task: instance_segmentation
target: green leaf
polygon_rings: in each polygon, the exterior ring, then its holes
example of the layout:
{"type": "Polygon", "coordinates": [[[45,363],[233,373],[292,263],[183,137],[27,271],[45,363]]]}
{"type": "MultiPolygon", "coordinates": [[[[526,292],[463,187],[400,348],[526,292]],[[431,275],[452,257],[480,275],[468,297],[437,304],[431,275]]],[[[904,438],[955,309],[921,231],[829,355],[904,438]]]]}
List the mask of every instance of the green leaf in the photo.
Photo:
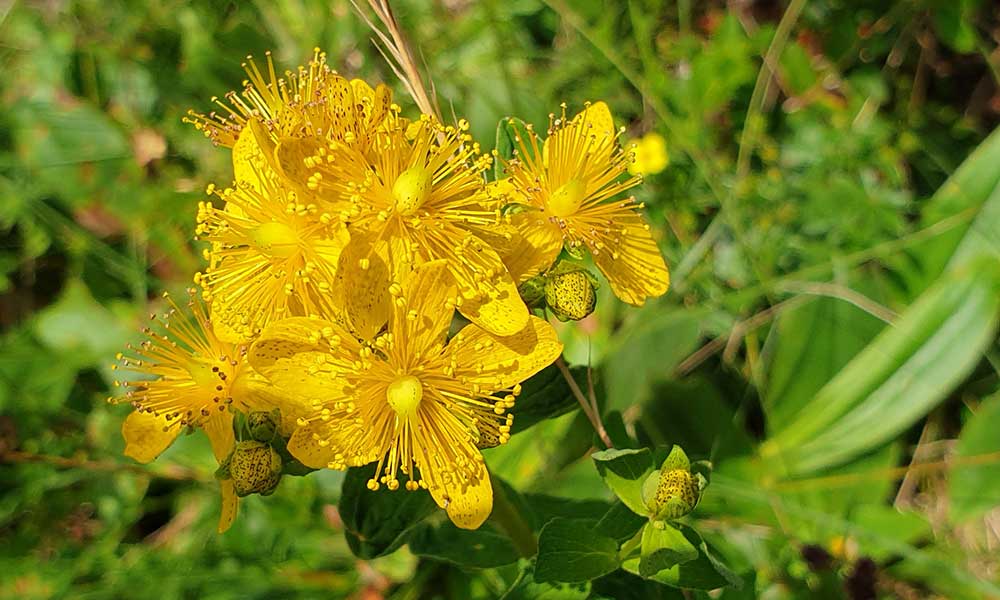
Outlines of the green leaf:
{"type": "Polygon", "coordinates": [[[612,508],[611,504],[602,500],[578,500],[542,494],[536,494],[528,493],[521,496],[525,504],[530,508],[532,523],[535,529],[540,529],[547,523],[556,518],[580,518],[597,521],[603,518],[612,508]]]}
{"type": "MultiPolygon", "coordinates": [[[[532,377],[522,383],[522,392],[517,398],[513,411],[514,419],[512,434],[520,433],[540,421],[557,417],[573,410],[579,405],[563,375],[555,365],[550,365],[532,377]]],[[[573,367],[569,370],[582,391],[587,389],[587,367],[573,367]]]]}
{"type": "Polygon", "coordinates": [[[696,559],[699,555],[697,548],[679,530],[667,523],[661,529],[650,523],[642,530],[641,547],[641,555],[639,565],[639,575],[648,578],[664,570],[696,559]]]}
{"type": "Polygon", "coordinates": [[[603,535],[614,538],[619,541],[624,541],[634,536],[644,524],[648,522],[647,518],[634,512],[621,502],[616,502],[600,519],[596,525],[597,531],[603,535]]]}
{"type": "Polygon", "coordinates": [[[514,117],[505,117],[498,122],[496,132],[496,142],[495,149],[498,156],[494,161],[494,179],[499,180],[503,178],[503,162],[511,159],[519,145],[516,140],[518,136],[522,137],[526,146],[528,145],[526,134],[526,125],[521,119],[514,117]]]}
{"type": "Polygon", "coordinates": [[[795,419],[765,445],[764,456],[781,455],[780,461],[790,474],[800,475],[843,463],[886,442],[930,411],[973,369],[994,337],[1000,305],[1000,264],[984,261],[945,277],[908,308],[894,325],[881,334],[814,397],[795,419]]]}
{"type": "Polygon", "coordinates": [[[861,504],[851,513],[851,521],[864,530],[875,539],[865,543],[865,554],[880,562],[895,556],[894,547],[898,544],[913,544],[922,539],[933,539],[933,533],[930,522],[923,514],[915,511],[902,511],[894,507],[880,504],[861,504]],[[893,543],[887,544],[880,540],[890,539],[893,543]]]}
{"type": "Polygon", "coordinates": [[[376,492],[367,489],[367,483],[375,473],[375,465],[348,469],[343,485],[338,509],[344,524],[346,537],[351,551],[360,558],[369,559],[392,552],[402,544],[408,532],[437,509],[429,493],[423,490],[412,492],[401,490],[391,491],[382,485],[376,492]]]}
{"type": "Polygon", "coordinates": [[[708,379],[695,375],[680,381],[665,381],[655,385],[651,398],[643,404],[640,418],[636,425],[637,435],[644,445],[658,447],[669,447],[674,444],[680,445],[693,455],[713,456],[718,459],[746,454],[751,447],[750,438],[732,417],[735,406],[726,401],[714,383],[708,379]],[[698,402],[692,402],[691,398],[697,398],[698,402]]]}
{"type": "Polygon", "coordinates": [[[539,549],[536,561],[535,580],[541,582],[560,582],[571,583],[587,581],[611,572],[618,568],[619,563],[617,555],[618,545],[617,541],[596,531],[594,521],[589,520],[556,518],[544,526],[539,535],[539,549]]]}
{"type": "Polygon", "coordinates": [[[640,515],[649,513],[642,500],[642,486],[646,478],[654,469],[652,459],[652,453],[646,448],[621,450],[615,449],[596,452],[591,455],[599,473],[606,483],[629,509],[640,515]]]}
{"type": "Polygon", "coordinates": [[[787,426],[812,399],[818,391],[879,333],[885,323],[851,304],[834,298],[819,297],[802,305],[781,313],[777,321],[773,359],[770,363],[767,390],[762,403],[767,416],[768,430],[778,431],[787,426]]]}
{"type": "Polygon", "coordinates": [[[525,565],[512,586],[501,596],[499,600],[583,600],[590,598],[591,586],[590,582],[572,583],[538,582],[535,578],[535,565],[525,560],[525,565]]]}
{"type": "Polygon", "coordinates": [[[448,521],[437,526],[426,523],[422,524],[411,532],[407,538],[407,544],[414,554],[428,557],[465,567],[484,568],[493,568],[517,562],[519,556],[510,539],[486,526],[473,530],[460,529],[448,521]]]}
{"type": "Polygon", "coordinates": [[[985,253],[995,257],[1000,256],[1000,187],[1000,129],[997,129],[964,161],[955,172],[938,190],[923,210],[921,225],[926,227],[951,219],[957,219],[957,225],[913,248],[912,255],[918,264],[917,268],[903,269],[902,273],[908,278],[908,286],[918,292],[929,286],[945,269],[954,270],[968,264],[975,256],[985,253]],[[971,212],[972,218],[968,219],[963,216],[971,212]]]}
{"type": "Polygon", "coordinates": [[[114,352],[121,347],[129,336],[129,331],[110,311],[95,300],[84,283],[75,279],[69,281],[57,302],[38,313],[35,330],[40,341],[54,352],[80,367],[98,364],[103,361],[110,361],[114,352]]]}
{"type": "Polygon", "coordinates": [[[948,0],[944,1],[932,2],[933,8],[927,11],[941,40],[955,51],[959,53],[971,53],[975,51],[979,39],[976,30],[975,18],[982,0],[948,0]]]}
{"type": "Polygon", "coordinates": [[[652,580],[644,579],[634,574],[619,569],[594,581],[592,585],[594,594],[593,598],[604,598],[616,600],[687,600],[686,596],[681,591],[652,580]]]}
{"type": "Polygon", "coordinates": [[[637,320],[638,325],[626,331],[614,348],[609,351],[602,372],[605,376],[609,409],[623,409],[648,399],[652,383],[664,379],[669,379],[675,367],[696,348],[701,336],[701,322],[705,317],[705,311],[687,310],[674,310],[664,314],[648,315],[649,318],[637,320]]]}
{"type": "Polygon", "coordinates": [[[949,474],[949,506],[951,518],[959,523],[977,518],[1000,504],[1000,436],[997,432],[997,426],[1000,421],[1000,393],[983,401],[963,429],[956,447],[955,463],[949,474]],[[989,460],[988,455],[995,455],[989,460]]]}
{"type": "MultiPolygon", "coordinates": [[[[738,588],[743,585],[739,577],[718,560],[699,534],[693,529],[687,526],[677,524],[678,529],[692,546],[698,549],[699,555],[696,559],[679,564],[650,576],[651,579],[671,586],[688,589],[711,590],[729,586],[738,588]]],[[[622,568],[630,573],[639,574],[640,558],[632,558],[622,563],[622,568]]]]}

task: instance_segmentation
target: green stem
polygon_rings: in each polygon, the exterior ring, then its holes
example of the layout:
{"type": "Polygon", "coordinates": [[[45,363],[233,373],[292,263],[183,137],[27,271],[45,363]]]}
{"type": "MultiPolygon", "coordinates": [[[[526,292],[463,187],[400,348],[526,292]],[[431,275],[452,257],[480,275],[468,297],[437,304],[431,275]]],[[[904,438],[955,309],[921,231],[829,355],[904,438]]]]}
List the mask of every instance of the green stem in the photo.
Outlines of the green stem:
{"type": "Polygon", "coordinates": [[[498,485],[491,476],[493,495],[493,509],[490,517],[510,538],[521,556],[530,558],[536,555],[538,548],[537,539],[530,525],[508,498],[502,486],[498,485]]]}
{"type": "Polygon", "coordinates": [[[619,560],[622,561],[626,560],[633,551],[640,546],[643,532],[646,527],[642,527],[630,540],[623,544],[619,551],[619,560]]]}

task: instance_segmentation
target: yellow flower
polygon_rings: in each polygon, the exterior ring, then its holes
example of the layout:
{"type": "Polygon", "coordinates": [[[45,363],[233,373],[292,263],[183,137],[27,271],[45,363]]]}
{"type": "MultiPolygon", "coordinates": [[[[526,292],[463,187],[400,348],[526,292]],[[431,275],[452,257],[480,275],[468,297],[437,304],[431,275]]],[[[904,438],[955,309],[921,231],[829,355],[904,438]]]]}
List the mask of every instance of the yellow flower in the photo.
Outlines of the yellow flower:
{"type": "Polygon", "coordinates": [[[628,167],[629,173],[633,175],[651,175],[659,173],[669,165],[669,156],[664,138],[657,133],[651,132],[636,140],[631,150],[635,160],[628,167]]]}
{"type": "Polygon", "coordinates": [[[315,48],[313,57],[307,66],[300,66],[294,71],[285,71],[280,78],[275,69],[270,52],[266,52],[266,76],[251,57],[242,65],[248,76],[241,94],[231,91],[225,95],[226,103],[217,98],[211,100],[222,112],[214,111],[204,114],[191,110],[184,121],[192,124],[219,146],[233,147],[248,121],[260,120],[271,142],[275,144],[286,138],[324,137],[328,139],[352,142],[368,139],[388,113],[392,100],[391,90],[382,84],[373,89],[361,80],[348,80],[336,73],[326,62],[326,54],[315,48]]]}
{"type": "Polygon", "coordinates": [[[615,200],[615,196],[640,183],[639,177],[622,178],[628,167],[629,157],[620,148],[610,112],[606,104],[598,101],[572,119],[566,119],[565,106],[561,116],[552,121],[545,142],[541,143],[536,132],[529,128],[525,136],[518,136],[518,153],[507,165],[510,186],[514,191],[508,200],[528,205],[522,210],[513,211],[509,218],[521,234],[520,251],[507,257],[507,267],[523,281],[551,266],[564,246],[573,253],[586,247],[597,266],[607,278],[615,295],[629,304],[642,305],[648,297],[663,295],[669,286],[669,274],[661,254],[640,211],[643,205],[635,203],[634,198],[615,200]]]}
{"type": "Polygon", "coordinates": [[[198,239],[211,242],[213,248],[208,252],[209,266],[194,279],[202,287],[204,298],[212,303],[212,314],[219,335],[234,341],[249,340],[269,322],[290,316],[329,315],[333,312],[329,299],[335,276],[338,257],[347,240],[346,231],[338,218],[321,210],[315,202],[301,200],[296,192],[282,187],[270,177],[261,177],[259,191],[246,183],[218,194],[226,201],[225,209],[218,209],[209,202],[199,202],[196,233],[198,239]]]}
{"type": "Polygon", "coordinates": [[[492,511],[492,487],[479,449],[507,442],[513,417],[508,411],[513,407],[522,382],[556,359],[563,348],[550,324],[534,316],[520,332],[504,337],[494,335],[472,323],[449,340],[445,339],[454,313],[454,282],[443,260],[418,266],[402,286],[394,287],[389,328],[370,346],[363,346],[336,324],[301,317],[271,324],[251,348],[250,363],[282,393],[313,398],[313,412],[302,419],[287,448],[298,460],[311,467],[343,468],[377,461],[376,478],[369,481],[369,489],[398,489],[402,478],[407,491],[426,488],[457,526],[470,529],[479,527],[492,511]]]}
{"type": "Polygon", "coordinates": [[[345,253],[358,260],[340,263],[349,282],[370,281],[369,287],[384,290],[391,284],[398,284],[414,265],[445,258],[459,292],[458,308],[466,318],[499,335],[512,335],[526,326],[529,312],[517,292],[516,286],[491,242],[492,230],[500,221],[499,211],[486,207],[482,171],[490,165],[490,157],[479,155],[479,148],[467,133],[468,123],[462,120],[457,127],[443,126],[425,114],[415,123],[396,122],[369,152],[335,143],[312,159],[316,169],[309,186],[322,195],[342,198],[353,203],[349,227],[351,240],[345,253]],[[369,269],[373,262],[384,262],[388,278],[382,272],[369,269]]]}
{"type": "Polygon", "coordinates": [[[392,93],[385,85],[379,85],[374,89],[362,80],[348,80],[333,71],[326,62],[326,55],[317,48],[308,66],[299,66],[296,71],[286,71],[280,78],[275,69],[270,52],[266,53],[266,66],[263,73],[251,56],[243,66],[248,76],[242,93],[228,92],[224,103],[216,97],[211,100],[222,110],[206,114],[190,111],[185,119],[218,145],[233,148],[235,181],[256,185],[260,173],[277,173],[293,184],[304,186],[308,174],[303,160],[328,143],[337,142],[366,148],[374,141],[376,132],[391,112],[392,93]]]}
{"type": "MultiPolygon", "coordinates": [[[[124,396],[108,399],[114,402],[129,401],[135,409],[123,423],[122,432],[126,442],[124,454],[142,463],[151,462],[170,445],[181,431],[188,426],[200,428],[208,437],[217,461],[223,462],[235,445],[231,404],[244,409],[253,398],[234,392],[247,371],[244,346],[223,342],[213,334],[204,306],[192,293],[191,315],[189,319],[165,293],[171,309],[163,317],[163,334],[148,327],[142,329],[146,339],[136,347],[130,345],[125,353],[117,354],[118,363],[112,368],[135,375],[138,379],[115,381],[115,386],[126,388],[124,396]]],[[[220,533],[228,529],[236,515],[237,500],[232,483],[222,482],[223,509],[219,524],[220,533]]]]}

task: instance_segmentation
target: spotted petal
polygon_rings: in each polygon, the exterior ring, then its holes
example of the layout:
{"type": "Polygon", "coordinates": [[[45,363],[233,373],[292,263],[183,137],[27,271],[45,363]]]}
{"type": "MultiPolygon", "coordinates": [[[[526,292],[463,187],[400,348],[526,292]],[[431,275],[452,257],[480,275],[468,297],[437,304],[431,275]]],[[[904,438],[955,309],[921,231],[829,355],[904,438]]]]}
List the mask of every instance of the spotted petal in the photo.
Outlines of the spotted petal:
{"type": "Polygon", "coordinates": [[[648,297],[657,297],[665,293],[669,287],[669,272],[659,249],[650,232],[650,227],[634,207],[625,207],[612,217],[617,233],[601,237],[602,247],[598,248],[592,245],[590,249],[595,263],[608,280],[612,290],[620,300],[640,307],[648,297]]]}
{"type": "Polygon", "coordinates": [[[293,404],[335,402],[345,398],[343,375],[344,365],[352,363],[360,348],[353,336],[334,323],[314,318],[298,317],[279,321],[266,327],[250,350],[248,359],[251,366],[270,381],[273,386],[271,393],[287,396],[293,404]],[[330,343],[331,338],[336,338],[336,345],[330,343]]]}
{"type": "Polygon", "coordinates": [[[384,249],[381,253],[368,237],[359,234],[353,236],[340,255],[333,294],[335,304],[339,310],[343,311],[346,321],[356,336],[365,340],[372,340],[388,321],[390,313],[390,303],[389,286],[391,279],[390,267],[387,263],[384,249]]]}
{"type": "Polygon", "coordinates": [[[555,361],[561,354],[563,347],[551,325],[538,317],[531,316],[527,325],[523,330],[513,335],[504,337],[493,335],[474,325],[466,326],[450,341],[446,351],[456,358],[457,365],[454,377],[480,386],[483,394],[490,394],[513,386],[527,379],[555,361]]]}
{"type": "Polygon", "coordinates": [[[263,178],[273,175],[273,161],[274,145],[261,123],[256,119],[249,119],[241,131],[232,149],[232,154],[234,178],[238,185],[247,185],[259,193],[264,190],[263,178]]]}
{"type": "Polygon", "coordinates": [[[391,330],[395,336],[404,339],[406,344],[412,351],[427,355],[429,350],[442,346],[452,320],[454,309],[455,290],[454,281],[444,259],[419,265],[408,278],[402,288],[402,295],[395,304],[391,330]]]}
{"type": "Polygon", "coordinates": [[[122,433],[126,443],[124,454],[137,461],[143,463],[151,462],[171,445],[178,435],[181,428],[170,423],[163,415],[159,416],[146,412],[132,411],[125,420],[122,427],[122,433]]]}
{"type": "Polygon", "coordinates": [[[209,439],[216,459],[221,463],[230,453],[235,445],[235,436],[233,430],[233,413],[225,409],[225,405],[220,405],[220,410],[218,410],[202,423],[202,427],[209,439]]]}
{"type": "Polygon", "coordinates": [[[550,268],[556,260],[563,247],[563,235],[558,225],[546,219],[541,211],[529,209],[523,212],[512,215],[511,221],[517,232],[515,244],[509,254],[504,255],[504,261],[514,281],[520,284],[550,268]]]}
{"type": "Polygon", "coordinates": [[[218,533],[222,534],[229,530],[236,518],[238,511],[239,499],[235,491],[235,485],[232,479],[228,479],[220,482],[221,494],[221,506],[220,517],[217,528],[218,533]]]}

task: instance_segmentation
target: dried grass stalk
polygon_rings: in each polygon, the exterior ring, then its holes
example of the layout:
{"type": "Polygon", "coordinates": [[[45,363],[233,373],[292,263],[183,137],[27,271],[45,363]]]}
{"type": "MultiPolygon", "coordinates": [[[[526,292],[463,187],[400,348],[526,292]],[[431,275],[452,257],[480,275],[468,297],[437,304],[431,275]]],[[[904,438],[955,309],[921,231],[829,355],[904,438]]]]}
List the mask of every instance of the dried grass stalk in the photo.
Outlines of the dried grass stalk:
{"type": "Polygon", "coordinates": [[[440,121],[441,116],[431,82],[431,93],[429,94],[418,69],[411,49],[393,13],[388,0],[368,0],[368,3],[382,27],[375,24],[355,0],[351,0],[355,9],[377,37],[373,42],[422,112],[434,116],[440,121]]]}

